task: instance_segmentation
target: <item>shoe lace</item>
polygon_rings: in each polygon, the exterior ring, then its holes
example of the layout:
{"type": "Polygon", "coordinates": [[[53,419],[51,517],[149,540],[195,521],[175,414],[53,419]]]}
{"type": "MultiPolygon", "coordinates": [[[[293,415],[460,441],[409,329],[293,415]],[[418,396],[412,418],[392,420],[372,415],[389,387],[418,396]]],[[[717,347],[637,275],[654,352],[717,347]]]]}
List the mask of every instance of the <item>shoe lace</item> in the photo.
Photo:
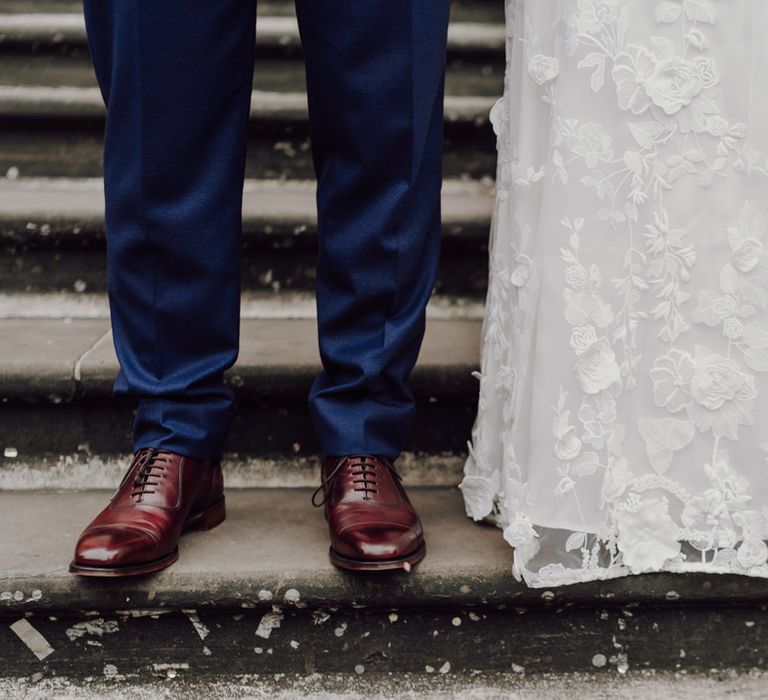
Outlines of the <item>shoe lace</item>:
{"type": "Polygon", "coordinates": [[[136,456],[131,469],[135,470],[130,495],[140,501],[145,494],[156,493],[148,487],[159,485],[159,480],[164,477],[168,460],[161,450],[154,448],[149,448],[140,451],[136,456]]]}
{"type": "Polygon", "coordinates": [[[352,476],[360,478],[353,479],[352,482],[360,485],[352,490],[362,492],[364,500],[371,500],[371,495],[379,492],[379,485],[377,460],[384,464],[387,469],[399,480],[403,480],[389,459],[381,457],[375,458],[363,455],[364,456],[341,457],[334,466],[327,477],[323,479],[319,487],[314,491],[311,501],[315,507],[320,507],[325,503],[327,492],[327,487],[334,479],[344,465],[348,467],[352,476]],[[324,497],[319,502],[317,498],[321,493],[324,497]]]}

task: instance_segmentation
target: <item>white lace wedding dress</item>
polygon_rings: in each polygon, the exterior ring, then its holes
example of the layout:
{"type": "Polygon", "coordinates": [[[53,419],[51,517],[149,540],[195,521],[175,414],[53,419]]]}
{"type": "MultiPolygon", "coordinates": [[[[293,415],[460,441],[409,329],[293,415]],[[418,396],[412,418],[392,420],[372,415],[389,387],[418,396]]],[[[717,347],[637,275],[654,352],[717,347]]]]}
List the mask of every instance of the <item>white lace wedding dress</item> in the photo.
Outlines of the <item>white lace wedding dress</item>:
{"type": "Polygon", "coordinates": [[[766,0],[507,0],[508,58],[505,93],[492,112],[499,156],[488,297],[484,328],[479,410],[461,487],[469,517],[495,522],[514,551],[514,574],[532,586],[550,586],[655,571],[703,571],[768,577],[768,261],[766,227],[768,202],[768,4],[766,0]]]}

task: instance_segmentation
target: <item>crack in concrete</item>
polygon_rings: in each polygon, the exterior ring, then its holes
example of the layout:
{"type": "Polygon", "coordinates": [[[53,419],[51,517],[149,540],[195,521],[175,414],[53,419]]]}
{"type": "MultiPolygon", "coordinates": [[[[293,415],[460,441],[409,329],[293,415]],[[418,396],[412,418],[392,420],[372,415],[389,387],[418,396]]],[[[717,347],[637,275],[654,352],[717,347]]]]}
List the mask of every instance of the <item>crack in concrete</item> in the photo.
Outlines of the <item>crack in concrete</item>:
{"type": "Polygon", "coordinates": [[[111,336],[112,331],[109,328],[104,334],[100,336],[78,357],[73,366],[73,396],[77,391],[77,389],[81,386],[82,374],[81,368],[84,361],[90,354],[100,347],[105,339],[111,336]]]}

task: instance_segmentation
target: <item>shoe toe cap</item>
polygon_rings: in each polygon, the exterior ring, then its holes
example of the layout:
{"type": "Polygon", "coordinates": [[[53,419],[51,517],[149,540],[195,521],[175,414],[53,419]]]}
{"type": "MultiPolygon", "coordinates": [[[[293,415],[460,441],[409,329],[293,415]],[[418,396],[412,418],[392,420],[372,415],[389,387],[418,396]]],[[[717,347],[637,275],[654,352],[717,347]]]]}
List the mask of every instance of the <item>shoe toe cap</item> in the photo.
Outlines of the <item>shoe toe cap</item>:
{"type": "Polygon", "coordinates": [[[342,556],[352,559],[370,561],[386,560],[402,558],[412,553],[420,546],[422,539],[421,533],[414,528],[395,523],[379,523],[355,527],[349,527],[339,533],[335,546],[336,551],[342,556]]]}
{"type": "Polygon", "coordinates": [[[123,528],[98,528],[100,529],[85,532],[76,545],[74,560],[77,565],[95,567],[116,567],[140,563],[156,558],[157,554],[155,540],[148,534],[135,529],[123,528]]]}

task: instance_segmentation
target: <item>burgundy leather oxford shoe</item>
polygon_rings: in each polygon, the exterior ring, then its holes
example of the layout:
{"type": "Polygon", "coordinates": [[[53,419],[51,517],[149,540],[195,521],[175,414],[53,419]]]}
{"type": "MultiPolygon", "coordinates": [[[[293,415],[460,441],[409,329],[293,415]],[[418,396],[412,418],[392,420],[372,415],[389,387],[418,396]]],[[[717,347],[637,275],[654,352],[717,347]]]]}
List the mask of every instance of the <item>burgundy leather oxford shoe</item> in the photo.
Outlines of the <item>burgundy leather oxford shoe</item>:
{"type": "Polygon", "coordinates": [[[222,471],[219,462],[193,459],[155,448],[144,448],[137,451],[127,472],[111,501],[86,528],[77,542],[74,559],[70,565],[70,572],[80,575],[116,577],[152,573],[168,566],[178,559],[178,540],[183,532],[191,529],[210,530],[225,519],[222,471]]]}
{"type": "Polygon", "coordinates": [[[402,485],[401,480],[391,461],[386,458],[368,455],[341,456],[324,459],[321,469],[322,483],[313,495],[312,501],[315,506],[325,505],[325,516],[329,526],[331,540],[330,561],[338,567],[358,571],[376,571],[409,568],[423,559],[426,551],[421,523],[402,485]],[[320,502],[316,499],[321,493],[325,496],[320,502]]]}

